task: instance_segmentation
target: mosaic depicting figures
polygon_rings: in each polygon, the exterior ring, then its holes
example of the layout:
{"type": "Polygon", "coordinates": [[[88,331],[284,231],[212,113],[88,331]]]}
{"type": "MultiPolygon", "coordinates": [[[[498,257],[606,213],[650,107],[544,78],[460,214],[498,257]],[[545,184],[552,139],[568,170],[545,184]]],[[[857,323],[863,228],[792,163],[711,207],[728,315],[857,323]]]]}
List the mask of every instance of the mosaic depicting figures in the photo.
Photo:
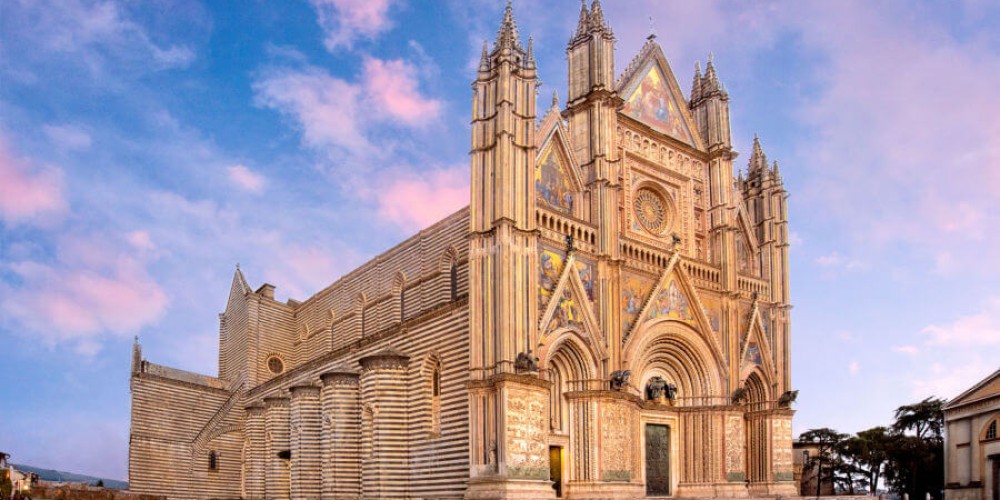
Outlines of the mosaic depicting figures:
{"type": "Polygon", "coordinates": [[[655,64],[651,63],[645,75],[631,91],[623,109],[624,113],[648,125],[679,140],[690,143],[690,135],[683,121],[678,107],[659,69],[655,64]]]}
{"type": "Polygon", "coordinates": [[[557,284],[564,265],[564,260],[562,254],[550,249],[543,248],[540,254],[540,270],[539,281],[540,305],[544,308],[549,302],[557,284]]]}
{"type": "Polygon", "coordinates": [[[548,330],[553,330],[559,328],[573,328],[579,330],[583,330],[583,317],[581,312],[573,297],[572,293],[569,288],[564,288],[562,296],[550,322],[548,330]]]}
{"type": "Polygon", "coordinates": [[[589,301],[594,302],[594,273],[593,266],[582,260],[577,260],[576,265],[582,285],[589,301]]]}
{"type": "Polygon", "coordinates": [[[554,148],[550,147],[536,169],[535,175],[536,191],[539,198],[552,208],[565,213],[572,213],[574,200],[573,193],[573,185],[570,177],[554,148]]]}
{"type": "Polygon", "coordinates": [[[751,342],[747,349],[746,355],[744,359],[744,364],[762,365],[762,360],[759,347],[756,342],[751,342]]]}
{"type": "Polygon", "coordinates": [[[624,332],[628,331],[634,323],[635,319],[640,313],[645,299],[653,285],[653,280],[635,276],[626,275],[622,281],[621,287],[622,293],[622,327],[624,332]]]}
{"type": "Polygon", "coordinates": [[[687,298],[681,289],[678,282],[672,278],[667,285],[657,295],[651,307],[648,315],[649,319],[664,317],[674,319],[690,322],[694,322],[695,318],[687,298]]]}
{"type": "Polygon", "coordinates": [[[719,301],[713,297],[707,296],[701,298],[703,309],[712,330],[715,334],[719,334],[721,331],[721,311],[719,301]]]}
{"type": "Polygon", "coordinates": [[[738,237],[736,240],[736,249],[739,272],[743,274],[750,274],[752,270],[749,259],[749,249],[748,245],[743,237],[738,237]]]}

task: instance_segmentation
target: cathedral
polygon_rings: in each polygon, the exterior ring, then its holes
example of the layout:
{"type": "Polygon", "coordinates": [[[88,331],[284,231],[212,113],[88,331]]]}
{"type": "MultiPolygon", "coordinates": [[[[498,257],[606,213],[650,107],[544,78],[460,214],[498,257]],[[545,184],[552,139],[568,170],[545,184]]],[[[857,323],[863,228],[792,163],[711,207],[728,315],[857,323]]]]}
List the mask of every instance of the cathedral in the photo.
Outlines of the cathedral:
{"type": "Polygon", "coordinates": [[[199,375],[146,361],[137,342],[132,355],[129,488],[174,499],[506,499],[794,496],[790,362],[787,195],[776,163],[770,164],[755,137],[746,174],[735,175],[728,96],[712,62],[695,69],[689,98],[683,95],[668,61],[652,35],[620,76],[615,74],[615,37],[598,0],[584,6],[566,50],[569,76],[565,97],[537,110],[537,69],[531,41],[522,43],[509,2],[494,43],[485,46],[472,87],[471,188],[468,206],[421,231],[304,300],[277,301],[273,284],[251,286],[237,267],[219,324],[218,376],[199,375]]]}

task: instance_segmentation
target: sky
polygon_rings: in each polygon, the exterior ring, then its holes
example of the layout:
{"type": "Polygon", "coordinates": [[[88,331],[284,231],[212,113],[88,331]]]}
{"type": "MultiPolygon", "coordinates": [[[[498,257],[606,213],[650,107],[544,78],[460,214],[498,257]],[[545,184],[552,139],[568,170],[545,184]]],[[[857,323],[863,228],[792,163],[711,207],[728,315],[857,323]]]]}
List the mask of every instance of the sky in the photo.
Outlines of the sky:
{"type": "MultiPolygon", "coordinates": [[[[16,462],[126,480],[129,425],[129,362],[133,336],[139,335],[146,359],[209,375],[217,372],[218,319],[237,263],[254,288],[265,282],[276,284],[278,298],[304,299],[363,262],[468,203],[470,90],[483,40],[494,38],[504,0],[354,0],[248,1],[0,0],[0,446],[16,462]]],[[[794,388],[800,389],[794,433],[822,426],[850,433],[891,422],[893,408],[932,396],[951,398],[1000,367],[1000,42],[1000,4],[989,1],[729,1],[603,0],[604,10],[617,38],[616,67],[621,73],[653,29],[683,90],[689,90],[695,62],[713,61],[729,93],[737,167],[745,169],[755,132],[770,160],[778,160],[789,196],[794,388]]],[[[514,0],[521,36],[533,35],[541,81],[540,106],[566,87],[565,46],[579,14],[578,0],[514,0]]]]}

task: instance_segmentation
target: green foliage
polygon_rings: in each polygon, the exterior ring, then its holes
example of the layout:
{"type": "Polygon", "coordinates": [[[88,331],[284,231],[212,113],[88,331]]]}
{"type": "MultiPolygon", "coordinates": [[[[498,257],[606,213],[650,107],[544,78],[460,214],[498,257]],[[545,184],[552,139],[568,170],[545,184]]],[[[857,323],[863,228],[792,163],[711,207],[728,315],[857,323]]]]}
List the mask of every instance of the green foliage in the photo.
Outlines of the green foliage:
{"type": "Polygon", "coordinates": [[[808,468],[819,467],[822,482],[833,483],[838,491],[854,494],[856,488],[862,488],[875,495],[882,479],[891,490],[900,495],[907,493],[912,498],[923,498],[927,492],[939,499],[943,486],[943,400],[930,397],[920,402],[899,407],[895,412],[895,420],[890,427],[875,427],[850,436],[828,428],[813,429],[800,434],[799,441],[817,444],[818,453],[804,465],[808,468]]]}

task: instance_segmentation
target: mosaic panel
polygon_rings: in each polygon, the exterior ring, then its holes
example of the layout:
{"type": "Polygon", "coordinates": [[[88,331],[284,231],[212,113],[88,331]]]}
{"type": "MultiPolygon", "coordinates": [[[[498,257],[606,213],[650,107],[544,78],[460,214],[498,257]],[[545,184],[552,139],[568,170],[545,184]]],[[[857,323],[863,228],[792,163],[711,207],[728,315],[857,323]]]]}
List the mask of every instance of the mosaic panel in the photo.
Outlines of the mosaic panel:
{"type": "Polygon", "coordinates": [[[634,323],[636,318],[639,314],[646,298],[654,285],[653,279],[632,275],[625,275],[621,283],[622,323],[623,332],[628,332],[634,323]]]}
{"type": "Polygon", "coordinates": [[[665,79],[656,64],[651,62],[647,67],[645,76],[625,92],[629,96],[622,111],[627,115],[648,125],[657,130],[686,143],[691,143],[691,136],[682,118],[679,107],[674,99],[665,79]]]}
{"type": "Polygon", "coordinates": [[[672,276],[666,286],[656,296],[650,308],[648,315],[648,319],[660,318],[664,317],[694,323],[695,317],[687,297],[682,290],[677,280],[672,276]]]}
{"type": "Polygon", "coordinates": [[[721,330],[721,307],[719,302],[715,297],[707,296],[701,299],[704,313],[707,318],[712,331],[716,334],[720,334],[721,330]]]}
{"type": "Polygon", "coordinates": [[[535,174],[536,191],[539,198],[544,204],[558,211],[572,214],[574,201],[574,188],[568,168],[554,147],[549,147],[539,162],[535,174]]]}

